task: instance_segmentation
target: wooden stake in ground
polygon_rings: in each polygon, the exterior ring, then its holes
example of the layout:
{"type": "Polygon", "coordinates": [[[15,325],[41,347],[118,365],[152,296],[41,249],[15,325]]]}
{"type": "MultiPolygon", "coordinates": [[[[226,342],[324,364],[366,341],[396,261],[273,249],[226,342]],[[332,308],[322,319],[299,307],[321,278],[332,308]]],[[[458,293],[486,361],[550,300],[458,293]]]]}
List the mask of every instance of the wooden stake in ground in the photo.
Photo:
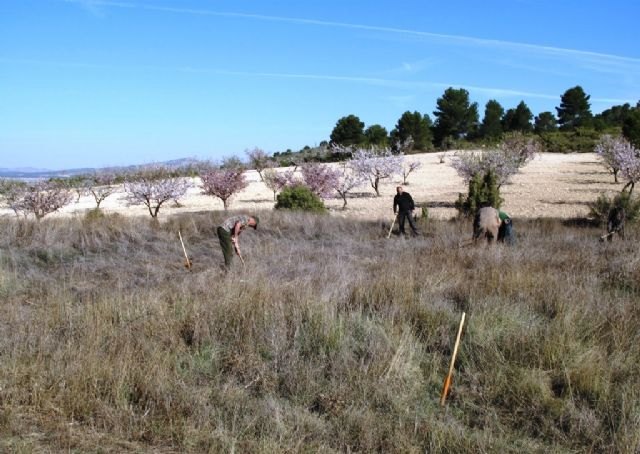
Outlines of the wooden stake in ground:
{"type": "Polygon", "coordinates": [[[600,237],[600,241],[603,241],[607,239],[612,236],[615,232],[610,232],[601,236],[600,237]]]}
{"type": "Polygon", "coordinates": [[[394,226],[395,222],[397,218],[397,214],[395,214],[390,228],[388,234],[387,238],[390,238],[391,233],[394,226]]]}
{"type": "Polygon", "coordinates": [[[180,230],[179,229],[178,235],[179,233],[179,238],[182,246],[185,257],[185,262],[184,264],[187,269],[191,270],[192,264],[191,260],[189,258],[183,241],[180,230]]]}
{"type": "Polygon", "coordinates": [[[241,254],[239,253],[238,252],[238,257],[239,257],[243,265],[244,268],[246,265],[246,264],[241,254]]]}
{"type": "Polygon", "coordinates": [[[460,342],[461,336],[466,314],[463,311],[461,318],[459,327],[455,343],[452,357],[448,373],[446,379],[445,379],[440,402],[442,407],[444,406],[452,380],[452,376],[455,362],[460,342]]]}
{"type": "Polygon", "coordinates": [[[243,267],[246,267],[246,264],[241,254],[237,244],[237,238],[232,238],[232,242],[234,247],[234,249],[237,255],[240,259],[243,265],[243,267]]]}

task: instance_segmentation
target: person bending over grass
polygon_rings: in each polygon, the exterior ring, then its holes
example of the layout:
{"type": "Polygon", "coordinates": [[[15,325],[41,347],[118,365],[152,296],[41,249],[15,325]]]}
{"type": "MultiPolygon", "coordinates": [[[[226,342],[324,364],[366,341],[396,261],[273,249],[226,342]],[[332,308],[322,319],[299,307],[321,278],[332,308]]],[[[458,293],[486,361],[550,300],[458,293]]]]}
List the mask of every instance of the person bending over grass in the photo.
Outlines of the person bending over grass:
{"type": "Polygon", "coordinates": [[[234,251],[244,263],[239,246],[239,234],[247,227],[252,227],[256,230],[260,219],[256,216],[242,215],[238,215],[227,219],[217,228],[217,232],[224,258],[225,264],[225,268],[229,269],[232,263],[233,255],[234,251]]]}
{"type": "Polygon", "coordinates": [[[513,228],[513,224],[512,220],[509,215],[502,211],[499,211],[500,226],[499,228],[497,241],[510,245],[513,245],[515,242],[515,232],[513,228]]]}

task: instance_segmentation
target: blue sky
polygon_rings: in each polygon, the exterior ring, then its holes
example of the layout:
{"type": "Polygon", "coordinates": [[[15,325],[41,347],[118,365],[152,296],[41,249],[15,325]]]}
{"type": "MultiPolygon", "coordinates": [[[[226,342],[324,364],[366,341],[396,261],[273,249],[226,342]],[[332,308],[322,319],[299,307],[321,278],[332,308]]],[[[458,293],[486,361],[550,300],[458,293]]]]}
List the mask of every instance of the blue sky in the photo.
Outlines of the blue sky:
{"type": "Polygon", "coordinates": [[[187,157],[216,160],[257,146],[271,152],[317,145],[328,138],[339,117],[355,113],[367,125],[380,124],[391,130],[404,110],[433,114],[437,99],[448,86],[466,88],[483,113],[487,100],[496,99],[507,109],[524,100],[535,114],[547,110],[554,112],[563,91],[579,84],[590,94],[593,113],[624,102],[636,103],[640,98],[640,55],[636,31],[640,7],[634,0],[503,0],[468,1],[384,0],[263,1],[227,0],[0,0],[0,167],[61,168],[133,164],[187,157]]]}

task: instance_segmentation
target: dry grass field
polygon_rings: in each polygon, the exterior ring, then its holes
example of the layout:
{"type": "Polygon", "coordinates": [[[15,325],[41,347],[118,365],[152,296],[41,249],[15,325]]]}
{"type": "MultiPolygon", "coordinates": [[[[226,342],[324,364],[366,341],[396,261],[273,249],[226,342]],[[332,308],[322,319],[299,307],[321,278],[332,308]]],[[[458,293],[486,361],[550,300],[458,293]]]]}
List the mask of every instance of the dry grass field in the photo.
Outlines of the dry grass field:
{"type": "Polygon", "coordinates": [[[382,198],[369,196],[350,199],[350,209],[341,212],[338,201],[330,201],[331,215],[313,215],[272,211],[271,195],[256,181],[231,206],[259,213],[259,230],[244,232],[241,238],[246,267],[237,262],[227,275],[214,229],[226,216],[216,201],[195,195],[184,200],[185,207],[162,210],[157,224],[141,208],[127,209],[106,203],[105,215],[84,213],[83,202],[40,222],[3,216],[0,225],[0,452],[23,453],[75,452],[117,453],[288,452],[471,452],[638,453],[640,449],[640,253],[638,228],[628,228],[626,241],[598,242],[601,228],[576,221],[600,191],[617,189],[593,155],[544,155],[531,163],[503,191],[517,234],[517,245],[457,247],[471,232],[470,221],[453,220],[450,205],[464,187],[448,166],[437,163],[437,155],[423,155],[424,164],[407,189],[430,207],[431,218],[419,221],[422,235],[416,238],[386,237],[394,183],[385,184],[382,198]],[[453,347],[458,321],[463,310],[468,315],[447,407],[438,404],[453,347]],[[191,272],[184,269],[178,229],[195,264],[191,272]]]}

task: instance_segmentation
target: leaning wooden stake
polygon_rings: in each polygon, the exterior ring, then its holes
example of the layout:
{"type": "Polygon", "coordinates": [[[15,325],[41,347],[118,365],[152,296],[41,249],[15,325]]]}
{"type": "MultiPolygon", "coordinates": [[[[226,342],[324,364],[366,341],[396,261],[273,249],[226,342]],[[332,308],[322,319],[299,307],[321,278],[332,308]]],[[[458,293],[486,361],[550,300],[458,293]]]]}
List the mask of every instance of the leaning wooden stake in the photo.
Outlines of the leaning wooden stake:
{"type": "Polygon", "coordinates": [[[192,263],[187,254],[186,250],[181,234],[180,229],[178,233],[179,234],[179,238],[182,246],[185,257],[185,267],[190,270],[191,270],[192,263]]]}
{"type": "Polygon", "coordinates": [[[395,222],[397,218],[397,214],[395,214],[390,228],[388,234],[387,238],[390,238],[391,233],[394,226],[395,222]]]}
{"type": "Polygon", "coordinates": [[[607,239],[615,233],[616,232],[610,232],[606,234],[605,234],[600,237],[600,241],[605,241],[603,240],[607,239]]]}
{"type": "Polygon", "coordinates": [[[464,311],[462,314],[460,323],[455,343],[452,357],[448,373],[446,379],[445,379],[440,402],[442,406],[444,406],[452,380],[452,377],[455,361],[461,338],[462,331],[466,315],[464,311]]]}

